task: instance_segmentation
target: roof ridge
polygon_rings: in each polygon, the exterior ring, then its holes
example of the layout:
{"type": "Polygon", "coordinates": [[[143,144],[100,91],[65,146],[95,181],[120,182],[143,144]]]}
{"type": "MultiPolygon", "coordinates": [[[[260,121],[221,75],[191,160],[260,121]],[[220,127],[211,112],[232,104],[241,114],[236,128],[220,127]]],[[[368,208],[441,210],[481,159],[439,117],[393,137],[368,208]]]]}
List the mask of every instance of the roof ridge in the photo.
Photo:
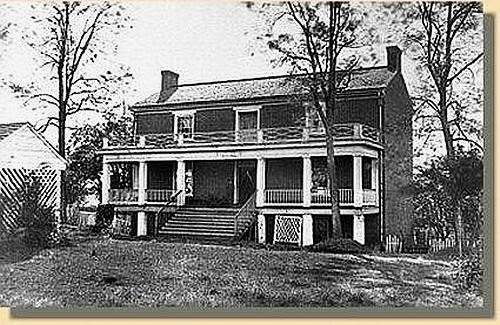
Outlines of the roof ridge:
{"type": "MultiPolygon", "coordinates": [[[[175,88],[191,86],[206,85],[226,83],[236,82],[249,81],[263,80],[270,79],[276,79],[289,77],[293,78],[296,77],[305,76],[309,73],[301,73],[299,74],[285,74],[270,76],[265,76],[249,78],[233,79],[222,80],[214,81],[196,82],[192,83],[179,84],[170,88],[175,88]]],[[[363,67],[353,70],[353,72],[361,71],[387,68],[387,66],[375,66],[373,67],[363,67]]],[[[338,70],[338,72],[343,72],[346,70],[338,70]]]]}
{"type": "Polygon", "coordinates": [[[11,122],[9,123],[0,123],[0,126],[15,126],[29,124],[31,123],[27,122],[11,122]]]}

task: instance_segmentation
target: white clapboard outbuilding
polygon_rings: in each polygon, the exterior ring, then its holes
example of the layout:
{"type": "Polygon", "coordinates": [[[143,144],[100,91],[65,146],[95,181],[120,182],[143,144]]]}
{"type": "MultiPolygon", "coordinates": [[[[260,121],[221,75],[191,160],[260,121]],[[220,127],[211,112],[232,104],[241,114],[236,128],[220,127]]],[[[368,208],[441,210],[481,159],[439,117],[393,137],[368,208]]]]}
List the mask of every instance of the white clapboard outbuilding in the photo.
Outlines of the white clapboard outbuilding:
{"type": "Polygon", "coordinates": [[[40,187],[39,204],[45,207],[52,207],[57,215],[60,211],[60,187],[61,173],[66,167],[67,163],[44,137],[37,132],[29,123],[12,123],[8,124],[0,124],[0,238],[16,229],[18,225],[16,221],[20,216],[23,205],[22,193],[31,180],[36,179],[40,187]]]}

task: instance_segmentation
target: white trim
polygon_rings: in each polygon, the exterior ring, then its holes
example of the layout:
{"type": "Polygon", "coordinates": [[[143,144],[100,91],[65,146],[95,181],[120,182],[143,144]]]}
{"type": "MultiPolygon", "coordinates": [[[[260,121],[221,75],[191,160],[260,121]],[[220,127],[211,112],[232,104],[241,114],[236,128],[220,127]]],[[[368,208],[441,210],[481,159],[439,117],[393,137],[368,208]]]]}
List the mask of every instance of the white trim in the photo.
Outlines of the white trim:
{"type": "MultiPolygon", "coordinates": [[[[126,152],[108,152],[103,154],[104,162],[122,162],[143,160],[154,161],[197,160],[221,160],[244,159],[255,159],[259,157],[268,158],[294,158],[306,155],[313,157],[317,157],[326,156],[326,148],[322,146],[313,147],[309,146],[282,147],[278,145],[274,147],[270,145],[262,148],[264,146],[257,146],[252,150],[247,146],[238,148],[239,150],[232,149],[222,150],[225,148],[212,148],[208,150],[186,151],[181,148],[167,151],[160,149],[149,149],[142,152],[136,152],[132,151],[126,152]]],[[[354,155],[360,155],[373,158],[377,156],[377,150],[363,146],[344,146],[335,148],[335,156],[354,155]]]]}
{"type": "Polygon", "coordinates": [[[195,109],[191,109],[187,110],[179,111],[174,111],[171,113],[175,116],[182,116],[193,115],[195,114],[197,110],[195,109]]]}
{"type": "MultiPolygon", "coordinates": [[[[259,209],[260,213],[266,215],[271,214],[281,214],[302,215],[306,214],[319,215],[331,215],[331,207],[319,208],[311,208],[309,209],[301,207],[290,207],[284,208],[268,207],[264,207],[259,209]]],[[[377,207],[366,207],[361,210],[364,215],[371,214],[376,214],[380,213],[380,209],[377,207]]],[[[340,208],[340,215],[353,215],[360,209],[344,208],[340,208]]]]}
{"type": "Polygon", "coordinates": [[[191,119],[191,134],[187,135],[188,134],[184,134],[184,137],[192,138],[194,133],[195,133],[195,115],[196,111],[194,110],[188,110],[190,111],[174,112],[174,119],[173,134],[177,136],[178,134],[179,136],[178,123],[178,119],[181,117],[190,117],[191,119]]]}
{"type": "Polygon", "coordinates": [[[246,106],[239,106],[233,107],[233,109],[235,113],[235,131],[237,132],[240,130],[239,125],[240,124],[239,117],[239,113],[242,112],[246,113],[251,112],[257,112],[257,128],[255,129],[260,129],[261,124],[260,123],[260,113],[262,106],[263,105],[250,105],[246,106]]]}
{"type": "MultiPolygon", "coordinates": [[[[138,148],[138,147],[123,149],[107,149],[97,152],[105,156],[125,156],[129,155],[134,156],[141,155],[176,155],[197,156],[197,154],[208,154],[231,153],[236,157],[250,152],[252,158],[262,155],[272,157],[276,157],[275,152],[287,152],[292,151],[299,156],[304,154],[317,155],[326,155],[326,146],[321,142],[305,144],[298,142],[287,144],[271,144],[263,145],[259,144],[240,146],[218,146],[196,147],[182,147],[180,148],[174,147],[166,149],[162,148],[138,148]]],[[[378,150],[383,150],[382,147],[371,145],[369,146],[361,142],[354,142],[350,141],[335,144],[335,152],[342,152],[342,155],[351,155],[358,154],[373,158],[378,158],[378,150]]]]}
{"type": "Polygon", "coordinates": [[[239,200],[239,167],[238,160],[234,160],[233,173],[233,204],[238,204],[239,200]]]}

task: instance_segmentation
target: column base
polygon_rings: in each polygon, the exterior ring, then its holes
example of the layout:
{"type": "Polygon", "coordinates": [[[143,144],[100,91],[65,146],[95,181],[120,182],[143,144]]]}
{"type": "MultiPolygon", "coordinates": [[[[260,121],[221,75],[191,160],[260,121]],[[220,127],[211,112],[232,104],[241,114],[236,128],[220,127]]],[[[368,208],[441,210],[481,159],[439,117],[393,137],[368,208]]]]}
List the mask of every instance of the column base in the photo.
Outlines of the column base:
{"type": "Polygon", "coordinates": [[[261,244],[265,244],[266,242],[266,227],[265,216],[260,214],[259,213],[257,220],[257,242],[261,244]]]}
{"type": "Polygon", "coordinates": [[[313,245],[313,219],[311,214],[304,214],[302,220],[302,246],[309,246],[313,245]]]}
{"type": "Polygon", "coordinates": [[[145,212],[138,212],[137,217],[137,235],[138,237],[147,235],[147,217],[145,212]]]}
{"type": "Polygon", "coordinates": [[[360,212],[358,212],[353,215],[353,240],[354,240],[363,245],[365,244],[365,221],[364,223],[365,216],[360,212]]]}

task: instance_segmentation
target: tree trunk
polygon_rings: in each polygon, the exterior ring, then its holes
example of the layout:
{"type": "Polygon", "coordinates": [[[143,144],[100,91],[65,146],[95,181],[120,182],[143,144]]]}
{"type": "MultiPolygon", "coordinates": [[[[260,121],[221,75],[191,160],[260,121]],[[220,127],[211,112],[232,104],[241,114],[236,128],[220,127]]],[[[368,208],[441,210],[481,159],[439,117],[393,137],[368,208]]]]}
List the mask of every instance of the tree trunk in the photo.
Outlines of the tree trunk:
{"type": "Polygon", "coordinates": [[[332,225],[331,238],[338,239],[342,237],[339,202],[338,188],[337,177],[335,168],[334,149],[334,138],[332,132],[327,132],[326,140],[327,152],[327,168],[329,177],[331,204],[332,221],[332,225]]]}
{"type": "MultiPolygon", "coordinates": [[[[60,155],[64,158],[66,157],[66,151],[65,153],[66,147],[65,139],[66,129],[66,120],[65,107],[59,107],[59,114],[58,137],[58,151],[60,155]]],[[[64,169],[61,173],[61,182],[60,186],[61,200],[61,211],[60,218],[63,223],[67,221],[67,217],[66,208],[67,204],[66,177],[66,172],[64,169]]]]}
{"type": "Polygon", "coordinates": [[[439,118],[443,132],[443,133],[447,156],[452,157],[454,156],[453,138],[451,133],[450,126],[448,122],[447,98],[446,89],[446,84],[444,84],[439,87],[439,118]]]}

